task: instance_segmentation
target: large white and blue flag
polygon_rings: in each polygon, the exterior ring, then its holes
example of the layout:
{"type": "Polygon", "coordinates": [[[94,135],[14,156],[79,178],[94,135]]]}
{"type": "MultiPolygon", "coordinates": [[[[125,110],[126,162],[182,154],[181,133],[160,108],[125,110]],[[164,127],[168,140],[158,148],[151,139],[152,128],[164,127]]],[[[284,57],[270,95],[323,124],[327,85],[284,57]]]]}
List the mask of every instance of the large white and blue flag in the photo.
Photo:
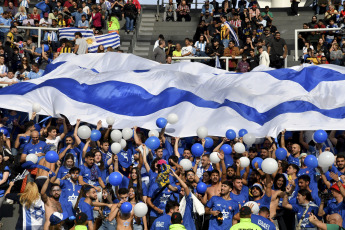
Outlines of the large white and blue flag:
{"type": "Polygon", "coordinates": [[[95,37],[94,36],[93,30],[89,29],[83,29],[72,27],[67,27],[65,28],[60,28],[58,29],[59,35],[59,40],[63,39],[74,40],[75,38],[75,34],[76,32],[80,32],[83,36],[85,38],[95,37]]]}
{"type": "Polygon", "coordinates": [[[33,103],[39,103],[42,108],[41,114],[56,116],[63,113],[73,125],[78,118],[95,125],[99,119],[106,125],[105,119],[109,116],[115,117],[114,129],[137,126],[149,129],[157,129],[155,122],[158,117],[166,117],[171,113],[176,113],[179,117],[179,123],[165,127],[167,134],[180,137],[195,136],[197,128],[201,126],[207,127],[210,135],[224,136],[227,129],[238,130],[244,128],[258,137],[269,135],[275,137],[281,130],[345,130],[345,68],[333,65],[306,65],[283,69],[271,69],[260,67],[251,72],[241,74],[229,72],[204,65],[200,63],[187,62],[165,65],[129,54],[109,53],[81,55],[62,54],[47,67],[43,77],[0,89],[0,107],[22,111],[31,111],[33,103]]]}

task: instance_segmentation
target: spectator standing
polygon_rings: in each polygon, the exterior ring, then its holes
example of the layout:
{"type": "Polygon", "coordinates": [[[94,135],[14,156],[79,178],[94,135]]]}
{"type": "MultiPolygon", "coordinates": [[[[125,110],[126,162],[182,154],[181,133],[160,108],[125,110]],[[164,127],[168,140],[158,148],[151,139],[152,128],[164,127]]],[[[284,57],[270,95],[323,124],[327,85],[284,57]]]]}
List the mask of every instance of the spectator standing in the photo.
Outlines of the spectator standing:
{"type": "Polygon", "coordinates": [[[260,10],[258,9],[256,4],[254,4],[252,8],[249,8],[249,17],[250,21],[251,21],[255,22],[258,18],[260,14],[260,10]]]}
{"type": "MultiPolygon", "coordinates": [[[[84,13],[81,17],[81,19],[78,24],[77,23],[78,28],[84,29],[88,29],[89,27],[89,23],[86,19],[86,15],[84,13]]],[[[108,29],[110,32],[110,29],[108,25],[108,29]]]]}
{"type": "Polygon", "coordinates": [[[128,0],[127,4],[124,5],[124,16],[126,20],[126,29],[127,35],[129,32],[133,32],[134,28],[134,21],[136,17],[137,13],[138,12],[136,7],[132,2],[132,0],[128,0]]]}
{"type": "Polygon", "coordinates": [[[291,2],[291,15],[294,16],[299,16],[300,14],[298,12],[298,4],[299,4],[301,0],[290,0],[291,2]]]}
{"type": "Polygon", "coordinates": [[[79,55],[83,54],[87,54],[88,52],[88,45],[86,41],[83,37],[81,33],[80,32],[76,32],[75,35],[75,42],[74,53],[79,55]]]}
{"type": "Polygon", "coordinates": [[[98,8],[94,8],[91,16],[93,24],[94,27],[95,25],[96,30],[101,31],[102,29],[102,14],[100,13],[98,8]]]}
{"type": "Polygon", "coordinates": [[[287,45],[284,39],[281,38],[279,32],[275,32],[275,37],[272,42],[268,44],[268,53],[270,56],[270,62],[272,67],[278,68],[282,68],[283,66],[284,60],[286,57],[288,52],[287,45]]]}
{"type": "Polygon", "coordinates": [[[262,13],[261,11],[261,16],[262,16],[264,20],[269,21],[273,21],[273,13],[270,11],[269,6],[265,6],[265,9],[262,13]]]}
{"type": "Polygon", "coordinates": [[[177,19],[178,21],[182,21],[182,17],[183,19],[184,17],[185,21],[191,21],[190,10],[189,6],[187,5],[185,0],[183,0],[179,6],[178,7],[176,11],[177,11],[177,19]]]}
{"type": "Polygon", "coordinates": [[[119,31],[121,27],[120,26],[117,16],[113,13],[111,13],[111,14],[108,18],[108,22],[107,20],[108,26],[108,32],[111,33],[115,32],[119,34],[119,31]]]}
{"type": "Polygon", "coordinates": [[[123,0],[116,0],[112,3],[111,8],[112,12],[121,22],[122,18],[122,10],[124,6],[124,4],[123,0]]]}
{"type": "MultiPolygon", "coordinates": [[[[182,48],[181,53],[181,57],[193,56],[193,47],[191,46],[191,42],[189,38],[186,38],[185,41],[185,46],[182,48]]],[[[186,60],[184,61],[189,61],[189,62],[192,60],[186,60]]]]}
{"type": "Polygon", "coordinates": [[[164,50],[165,45],[165,41],[164,40],[160,40],[159,42],[159,46],[155,48],[153,52],[154,59],[157,63],[158,62],[162,64],[165,64],[166,62],[166,54],[164,50]]]}
{"type": "Polygon", "coordinates": [[[196,56],[207,56],[205,52],[206,48],[207,42],[204,35],[201,35],[199,39],[195,44],[196,52],[196,56]]]}
{"type": "Polygon", "coordinates": [[[265,51],[264,51],[262,46],[259,46],[258,49],[259,55],[260,53],[259,60],[259,65],[263,65],[269,67],[270,61],[268,53],[265,51]]]}
{"type": "Polygon", "coordinates": [[[256,230],[261,230],[261,227],[251,222],[251,212],[252,214],[251,208],[247,206],[243,206],[240,210],[240,223],[238,223],[234,225],[229,229],[232,230],[249,229],[256,230]]]}
{"type": "Polygon", "coordinates": [[[326,14],[325,13],[327,10],[328,4],[328,0],[318,0],[317,3],[316,11],[316,15],[322,14],[326,14]]]}
{"type": "MultiPolygon", "coordinates": [[[[9,16],[9,13],[6,11],[5,11],[2,16],[1,18],[0,16],[0,25],[9,26],[11,26],[11,20],[9,16]]],[[[3,42],[5,41],[5,37],[7,33],[8,33],[10,29],[8,28],[0,28],[0,41],[3,42]]]]}
{"type": "Polygon", "coordinates": [[[339,48],[339,45],[336,43],[332,43],[332,47],[330,49],[330,56],[331,64],[340,65],[344,64],[343,63],[343,58],[344,56],[342,52],[339,48]]]}
{"type": "Polygon", "coordinates": [[[235,58],[240,55],[240,51],[238,47],[236,47],[233,41],[230,41],[228,46],[224,51],[224,56],[231,57],[233,58],[228,60],[229,64],[229,70],[234,72],[237,66],[237,60],[235,58]]]}
{"type": "Polygon", "coordinates": [[[174,3],[173,4],[173,0],[169,0],[169,3],[166,4],[165,9],[163,16],[163,21],[171,21],[169,20],[177,21],[176,7],[174,3]]]}
{"type": "Polygon", "coordinates": [[[250,68],[250,66],[248,62],[247,61],[247,55],[243,54],[242,56],[242,60],[240,61],[239,62],[236,69],[236,72],[245,73],[245,72],[249,72],[250,68]]]}

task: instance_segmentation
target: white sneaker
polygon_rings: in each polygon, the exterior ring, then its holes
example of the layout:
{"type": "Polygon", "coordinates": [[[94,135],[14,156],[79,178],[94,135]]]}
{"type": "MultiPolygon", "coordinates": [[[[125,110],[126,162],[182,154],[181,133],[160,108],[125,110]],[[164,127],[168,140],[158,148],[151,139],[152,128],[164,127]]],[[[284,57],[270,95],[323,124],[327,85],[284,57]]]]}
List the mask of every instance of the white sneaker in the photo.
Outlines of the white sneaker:
{"type": "Polygon", "coordinates": [[[10,199],[6,199],[6,203],[8,204],[12,204],[11,205],[15,202],[14,201],[10,199]]]}

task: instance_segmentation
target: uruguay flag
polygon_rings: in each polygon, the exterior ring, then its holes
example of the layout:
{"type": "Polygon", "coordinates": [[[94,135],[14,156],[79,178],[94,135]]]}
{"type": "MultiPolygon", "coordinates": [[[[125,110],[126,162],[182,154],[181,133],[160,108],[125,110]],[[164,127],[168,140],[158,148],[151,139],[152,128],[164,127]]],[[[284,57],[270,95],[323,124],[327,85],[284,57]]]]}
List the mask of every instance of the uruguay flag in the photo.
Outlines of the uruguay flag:
{"type": "Polygon", "coordinates": [[[110,34],[106,34],[88,38],[86,40],[89,45],[88,51],[91,53],[96,52],[97,52],[98,46],[103,45],[106,51],[107,47],[116,48],[120,46],[120,36],[116,33],[108,33],[110,34]]]}
{"type": "Polygon", "coordinates": [[[89,29],[83,29],[72,27],[67,27],[65,28],[60,28],[58,29],[59,35],[59,40],[63,39],[74,40],[75,38],[75,33],[80,31],[83,36],[83,38],[87,38],[94,37],[94,35],[93,30],[89,29]]]}
{"type": "Polygon", "coordinates": [[[155,122],[158,117],[166,117],[171,113],[176,113],[179,117],[178,123],[166,127],[167,134],[180,137],[195,136],[197,128],[201,126],[208,127],[209,135],[224,136],[227,129],[237,130],[244,128],[258,137],[269,135],[275,137],[282,129],[295,130],[345,130],[345,68],[333,65],[306,65],[278,70],[260,67],[252,72],[238,74],[210,67],[200,63],[186,62],[165,65],[129,54],[109,53],[80,55],[62,54],[47,67],[43,77],[0,89],[0,107],[27,112],[32,110],[33,103],[39,103],[42,108],[41,114],[53,116],[66,115],[72,124],[79,118],[94,125],[101,119],[106,127],[105,119],[109,116],[115,117],[114,129],[137,126],[149,129],[157,129],[155,122]]]}

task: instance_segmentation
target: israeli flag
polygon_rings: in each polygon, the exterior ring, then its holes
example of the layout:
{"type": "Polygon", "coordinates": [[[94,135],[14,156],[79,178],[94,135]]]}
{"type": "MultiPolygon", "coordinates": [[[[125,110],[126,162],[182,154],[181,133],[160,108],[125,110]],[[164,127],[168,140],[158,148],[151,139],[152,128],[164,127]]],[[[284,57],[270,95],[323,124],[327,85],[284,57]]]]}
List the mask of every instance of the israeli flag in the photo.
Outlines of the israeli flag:
{"type": "Polygon", "coordinates": [[[207,127],[209,135],[224,136],[227,129],[237,130],[244,128],[257,137],[263,137],[267,135],[274,137],[282,130],[345,130],[345,67],[333,65],[306,65],[283,69],[272,69],[261,66],[248,73],[235,73],[215,68],[196,62],[184,62],[173,64],[162,64],[133,55],[110,52],[106,53],[78,55],[64,53],[48,65],[42,78],[30,80],[0,89],[0,107],[21,111],[32,111],[32,103],[39,103],[43,109],[38,114],[57,116],[64,114],[72,124],[79,118],[94,125],[101,119],[106,127],[106,118],[112,115],[115,119],[114,128],[121,128],[137,126],[149,129],[157,129],[155,122],[158,117],[166,117],[171,113],[177,113],[179,120],[175,125],[167,124],[166,131],[168,135],[185,137],[196,135],[196,130],[201,126],[207,127]]]}
{"type": "Polygon", "coordinates": [[[71,27],[66,27],[68,28],[62,28],[58,29],[59,35],[59,40],[63,39],[74,40],[75,38],[75,34],[76,32],[80,32],[83,36],[83,38],[87,38],[94,37],[94,35],[93,30],[89,29],[83,29],[71,27]]]}
{"type": "Polygon", "coordinates": [[[93,52],[97,52],[99,45],[103,45],[105,49],[109,48],[107,47],[116,48],[120,46],[120,36],[116,33],[108,33],[110,34],[101,35],[93,37],[87,38],[86,39],[86,40],[89,45],[88,51],[91,53],[93,52]]]}

